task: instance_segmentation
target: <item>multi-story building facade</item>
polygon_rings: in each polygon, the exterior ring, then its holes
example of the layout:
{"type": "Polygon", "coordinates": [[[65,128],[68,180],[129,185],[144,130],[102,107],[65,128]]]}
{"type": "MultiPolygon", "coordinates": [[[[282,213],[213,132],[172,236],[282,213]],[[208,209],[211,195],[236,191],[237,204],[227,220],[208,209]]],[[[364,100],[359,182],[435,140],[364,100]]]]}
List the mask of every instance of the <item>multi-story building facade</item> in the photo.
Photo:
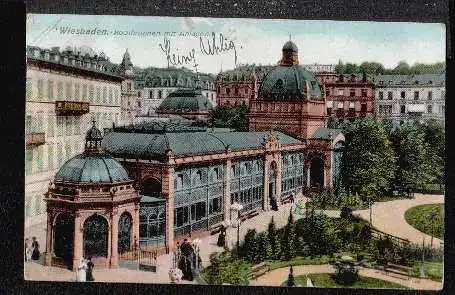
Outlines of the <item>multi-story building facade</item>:
{"type": "Polygon", "coordinates": [[[241,65],[234,69],[219,73],[216,80],[217,98],[217,105],[230,106],[243,105],[248,106],[251,99],[257,98],[258,90],[262,80],[269,70],[273,68],[272,66],[241,65]]]}
{"type": "Polygon", "coordinates": [[[334,73],[335,71],[335,65],[333,64],[320,64],[314,63],[316,64],[310,64],[302,65],[305,69],[311,72],[316,73],[334,73]]]}
{"type": "Polygon", "coordinates": [[[374,101],[374,84],[371,80],[371,78],[364,74],[358,75],[353,74],[349,75],[326,73],[315,74],[318,79],[323,86],[326,97],[327,116],[335,116],[340,120],[359,117],[370,116],[374,115],[374,109],[373,105],[374,101]]]}
{"type": "Polygon", "coordinates": [[[443,127],[445,123],[445,73],[439,74],[403,75],[379,75],[375,77],[376,90],[375,91],[375,110],[376,116],[393,125],[401,125],[408,121],[414,120],[421,122],[432,120],[439,122],[443,127]]]}
{"type": "Polygon", "coordinates": [[[152,73],[146,74],[145,78],[137,78],[136,85],[138,93],[141,115],[154,114],[165,98],[171,93],[179,89],[194,89],[196,85],[196,81],[200,80],[201,86],[201,91],[202,95],[209,99],[212,105],[216,106],[216,101],[215,78],[208,74],[198,74],[186,68],[177,68],[172,67],[164,69],[160,68],[146,69],[152,73]]]}
{"type": "Polygon", "coordinates": [[[43,195],[56,171],[66,160],[83,151],[84,132],[94,118],[98,123],[99,128],[111,128],[113,123],[120,124],[121,85],[123,78],[117,74],[115,67],[103,54],[97,55],[88,48],[73,49],[69,48],[62,51],[56,47],[50,49],[43,49],[29,45],[27,49],[26,97],[26,109],[25,190],[25,214],[26,226],[41,221],[46,210],[43,195]]]}

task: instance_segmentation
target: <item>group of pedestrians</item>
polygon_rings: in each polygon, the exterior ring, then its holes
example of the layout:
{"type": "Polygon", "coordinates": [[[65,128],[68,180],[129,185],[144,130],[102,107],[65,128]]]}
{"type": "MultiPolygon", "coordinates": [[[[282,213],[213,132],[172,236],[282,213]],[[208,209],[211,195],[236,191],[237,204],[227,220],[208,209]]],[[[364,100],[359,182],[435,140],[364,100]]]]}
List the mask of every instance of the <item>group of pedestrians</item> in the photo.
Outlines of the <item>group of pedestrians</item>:
{"type": "Polygon", "coordinates": [[[30,243],[30,239],[28,238],[25,239],[25,246],[24,251],[25,249],[25,261],[35,260],[35,261],[39,260],[40,256],[39,244],[36,238],[37,237],[32,237],[32,241],[30,243]]]}
{"type": "Polygon", "coordinates": [[[91,262],[91,257],[86,258],[88,259],[81,258],[78,266],[76,272],[76,281],[79,282],[94,281],[93,272],[94,265],[92,261],[91,262]]]}

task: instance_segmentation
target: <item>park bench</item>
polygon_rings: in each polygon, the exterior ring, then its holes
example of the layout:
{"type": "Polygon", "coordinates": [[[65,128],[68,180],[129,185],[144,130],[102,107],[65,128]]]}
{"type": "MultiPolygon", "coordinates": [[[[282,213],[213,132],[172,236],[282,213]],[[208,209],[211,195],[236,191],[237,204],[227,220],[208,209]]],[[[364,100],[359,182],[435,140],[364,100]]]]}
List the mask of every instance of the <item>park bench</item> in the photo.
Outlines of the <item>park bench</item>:
{"type": "Polygon", "coordinates": [[[261,263],[252,267],[252,273],[251,275],[252,279],[255,279],[261,276],[269,271],[269,267],[267,263],[263,262],[261,262],[261,263]]]}
{"type": "Polygon", "coordinates": [[[219,233],[220,232],[222,228],[222,224],[220,223],[213,225],[209,228],[210,232],[210,235],[214,235],[219,233]]]}
{"type": "Polygon", "coordinates": [[[258,215],[259,215],[259,213],[256,209],[252,209],[252,210],[247,211],[243,213],[240,215],[240,219],[242,222],[246,220],[254,217],[258,215]]]}

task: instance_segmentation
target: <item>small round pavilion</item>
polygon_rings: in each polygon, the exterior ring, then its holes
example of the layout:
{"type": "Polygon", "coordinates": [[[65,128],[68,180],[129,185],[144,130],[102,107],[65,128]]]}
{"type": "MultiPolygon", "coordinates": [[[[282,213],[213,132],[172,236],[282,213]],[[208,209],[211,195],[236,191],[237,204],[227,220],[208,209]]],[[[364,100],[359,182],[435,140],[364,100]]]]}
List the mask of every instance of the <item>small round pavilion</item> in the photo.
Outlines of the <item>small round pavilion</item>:
{"type": "Polygon", "coordinates": [[[133,180],[129,178],[128,173],[119,162],[101,150],[102,134],[93,121],[93,125],[86,135],[85,151],[67,161],[57,173],[46,194],[45,200],[47,204],[47,220],[45,264],[66,267],[76,269],[81,257],[91,257],[96,267],[117,267],[119,253],[131,250],[137,246],[139,235],[139,204],[140,198],[133,185],[133,180]]]}

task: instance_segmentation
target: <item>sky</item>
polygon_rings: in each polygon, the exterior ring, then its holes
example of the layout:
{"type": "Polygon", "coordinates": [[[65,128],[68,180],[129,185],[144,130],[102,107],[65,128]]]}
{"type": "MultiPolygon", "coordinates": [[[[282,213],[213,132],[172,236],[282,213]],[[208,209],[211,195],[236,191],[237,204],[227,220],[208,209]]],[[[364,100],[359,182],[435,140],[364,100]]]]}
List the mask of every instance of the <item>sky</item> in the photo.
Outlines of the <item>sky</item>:
{"type": "Polygon", "coordinates": [[[411,65],[415,63],[432,63],[445,61],[445,25],[436,23],[375,22],[308,20],[209,18],[129,16],[63,15],[29,14],[27,18],[26,44],[46,48],[57,46],[62,48],[88,46],[98,53],[103,52],[113,63],[120,63],[123,55],[127,48],[134,66],[143,67],[166,67],[174,55],[177,66],[182,65],[206,73],[217,73],[221,70],[231,69],[240,64],[276,64],[280,58],[282,45],[290,39],[297,45],[300,64],[336,64],[340,60],[359,64],[364,61],[374,61],[382,63],[386,68],[393,68],[402,60],[411,65]],[[214,44],[219,47],[223,46],[223,50],[210,54],[209,49],[214,44]],[[194,33],[198,36],[181,36],[180,33],[194,33]],[[164,36],[165,32],[175,32],[174,36],[164,36]],[[224,42],[221,46],[220,35],[224,42]]]}

